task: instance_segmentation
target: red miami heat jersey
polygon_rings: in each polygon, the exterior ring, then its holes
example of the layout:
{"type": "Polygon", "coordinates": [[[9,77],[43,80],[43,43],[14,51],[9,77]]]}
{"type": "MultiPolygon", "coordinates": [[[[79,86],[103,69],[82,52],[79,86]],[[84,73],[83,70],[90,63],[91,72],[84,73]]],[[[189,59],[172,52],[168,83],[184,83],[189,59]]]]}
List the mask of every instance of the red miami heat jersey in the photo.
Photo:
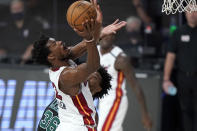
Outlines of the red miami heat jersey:
{"type": "MultiPolygon", "coordinates": [[[[88,131],[93,128],[96,127],[95,116],[96,113],[93,101],[92,95],[89,89],[88,84],[81,83],[80,86],[81,89],[78,95],[74,96],[71,96],[64,93],[60,90],[58,84],[60,75],[62,71],[66,68],[68,67],[64,66],[54,70],[49,70],[49,76],[56,93],[56,97],[58,101],[58,115],[60,120],[60,124],[65,123],[65,124],[84,126],[89,130],[86,131],[88,131]]],[[[69,60],[70,66],[74,68],[75,65],[73,61],[69,60]]],[[[69,129],[72,130],[74,129],[69,129]]]]}

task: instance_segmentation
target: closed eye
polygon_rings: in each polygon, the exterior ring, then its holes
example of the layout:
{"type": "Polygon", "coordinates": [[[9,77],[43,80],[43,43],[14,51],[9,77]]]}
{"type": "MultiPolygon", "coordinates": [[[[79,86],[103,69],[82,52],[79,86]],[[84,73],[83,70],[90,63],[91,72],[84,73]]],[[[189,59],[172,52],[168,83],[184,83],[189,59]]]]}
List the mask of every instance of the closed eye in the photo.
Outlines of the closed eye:
{"type": "Polygon", "coordinates": [[[53,48],[56,44],[56,41],[52,41],[51,47],[52,46],[53,48]]]}
{"type": "Polygon", "coordinates": [[[54,40],[49,40],[48,45],[47,43],[48,47],[52,47],[56,45],[56,41],[54,40]]]}

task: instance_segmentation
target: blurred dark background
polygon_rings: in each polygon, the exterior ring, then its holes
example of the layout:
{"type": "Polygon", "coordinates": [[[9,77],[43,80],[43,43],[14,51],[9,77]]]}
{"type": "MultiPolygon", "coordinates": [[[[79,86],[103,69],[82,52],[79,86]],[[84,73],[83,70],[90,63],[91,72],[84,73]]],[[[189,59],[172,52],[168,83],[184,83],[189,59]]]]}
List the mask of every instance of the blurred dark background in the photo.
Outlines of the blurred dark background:
{"type": "MultiPolygon", "coordinates": [[[[133,63],[136,67],[143,68],[153,68],[157,70],[162,69],[163,64],[162,59],[165,55],[165,50],[170,34],[170,29],[172,24],[176,26],[183,22],[182,15],[177,15],[169,16],[161,13],[161,9],[162,1],[156,0],[126,0],[122,1],[114,0],[99,0],[98,3],[100,4],[103,14],[103,26],[113,23],[118,17],[121,20],[127,20],[128,17],[133,16],[138,18],[141,22],[140,29],[138,33],[135,37],[140,36],[140,46],[138,49],[138,44],[134,45],[134,49],[131,47],[133,46],[129,40],[130,35],[125,28],[119,31],[116,36],[116,40],[115,44],[123,48],[128,55],[133,56],[133,63]],[[146,63],[146,64],[142,66],[141,62],[146,63]],[[140,5],[141,9],[137,10],[140,5]],[[147,64],[151,62],[151,66],[147,64]]],[[[0,41],[0,50],[5,48],[5,51],[8,50],[7,53],[0,53],[1,61],[9,63],[28,63],[30,56],[24,56],[28,46],[34,42],[40,35],[41,32],[46,34],[59,40],[65,41],[68,45],[72,45],[78,43],[81,39],[72,29],[67,23],[66,18],[66,14],[67,8],[76,0],[24,0],[24,20],[27,24],[16,32],[13,26],[14,21],[10,9],[11,3],[10,5],[11,0],[2,0],[0,3],[0,32],[1,36],[0,41]],[[13,54],[19,50],[21,52],[17,54],[18,59],[19,60],[6,60],[2,58],[8,57],[11,59],[17,59],[17,58],[12,58],[12,56],[17,57],[13,54]],[[24,41],[24,36],[25,38],[29,30],[28,40],[24,41]],[[21,34],[21,35],[16,38],[16,34],[21,34]],[[15,47],[13,44],[18,42],[15,47]]]]}
{"type": "MultiPolygon", "coordinates": [[[[98,0],[103,13],[103,26],[113,23],[118,18],[132,24],[119,31],[116,36],[116,40],[115,44],[121,47],[131,59],[131,61],[135,68],[142,71],[145,70],[156,71],[162,74],[166,51],[166,47],[169,41],[169,39],[173,31],[185,22],[184,14],[167,15],[161,12],[161,6],[163,1],[157,0],[122,0],[124,1],[116,0],[98,0]],[[134,26],[139,28],[133,29],[133,22],[140,25],[134,26]]],[[[5,64],[14,64],[25,65],[32,64],[31,56],[30,52],[31,52],[33,42],[38,39],[41,33],[44,33],[58,40],[64,41],[69,45],[74,45],[81,41],[81,39],[72,29],[68,24],[66,20],[66,14],[67,8],[76,0],[23,0],[24,8],[21,13],[20,9],[16,9],[18,14],[11,12],[11,0],[1,0],[0,3],[0,63],[5,64]],[[16,21],[23,19],[23,24],[16,28],[16,21]]],[[[176,96],[169,96],[162,94],[161,98],[162,102],[161,121],[161,131],[181,131],[180,127],[181,127],[179,111],[179,104],[177,103],[176,96]]],[[[78,60],[79,63],[84,61],[84,57],[78,60]]]]}

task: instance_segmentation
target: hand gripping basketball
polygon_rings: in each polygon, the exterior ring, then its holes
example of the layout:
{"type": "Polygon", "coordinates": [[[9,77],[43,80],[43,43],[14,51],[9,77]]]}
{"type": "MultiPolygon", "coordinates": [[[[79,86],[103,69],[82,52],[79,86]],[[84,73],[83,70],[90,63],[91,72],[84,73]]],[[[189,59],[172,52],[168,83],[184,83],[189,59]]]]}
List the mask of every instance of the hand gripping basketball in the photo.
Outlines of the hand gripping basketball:
{"type": "Polygon", "coordinates": [[[84,29],[83,25],[81,24],[86,21],[86,20],[91,21],[91,19],[96,20],[97,16],[97,14],[96,10],[94,6],[95,5],[87,1],[82,0],[74,2],[68,9],[67,12],[67,19],[68,23],[71,27],[76,29],[80,31],[83,31],[84,29]]]}

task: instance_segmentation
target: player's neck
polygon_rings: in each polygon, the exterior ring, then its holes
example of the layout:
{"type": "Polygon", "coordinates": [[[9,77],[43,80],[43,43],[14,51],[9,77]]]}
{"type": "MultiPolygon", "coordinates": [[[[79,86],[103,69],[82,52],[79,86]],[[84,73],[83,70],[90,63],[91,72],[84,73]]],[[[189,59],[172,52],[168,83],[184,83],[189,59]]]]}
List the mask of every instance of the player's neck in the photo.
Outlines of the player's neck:
{"type": "Polygon", "coordinates": [[[103,55],[108,53],[111,52],[112,48],[113,50],[113,46],[110,47],[106,49],[102,48],[101,49],[101,54],[103,55]]]}

